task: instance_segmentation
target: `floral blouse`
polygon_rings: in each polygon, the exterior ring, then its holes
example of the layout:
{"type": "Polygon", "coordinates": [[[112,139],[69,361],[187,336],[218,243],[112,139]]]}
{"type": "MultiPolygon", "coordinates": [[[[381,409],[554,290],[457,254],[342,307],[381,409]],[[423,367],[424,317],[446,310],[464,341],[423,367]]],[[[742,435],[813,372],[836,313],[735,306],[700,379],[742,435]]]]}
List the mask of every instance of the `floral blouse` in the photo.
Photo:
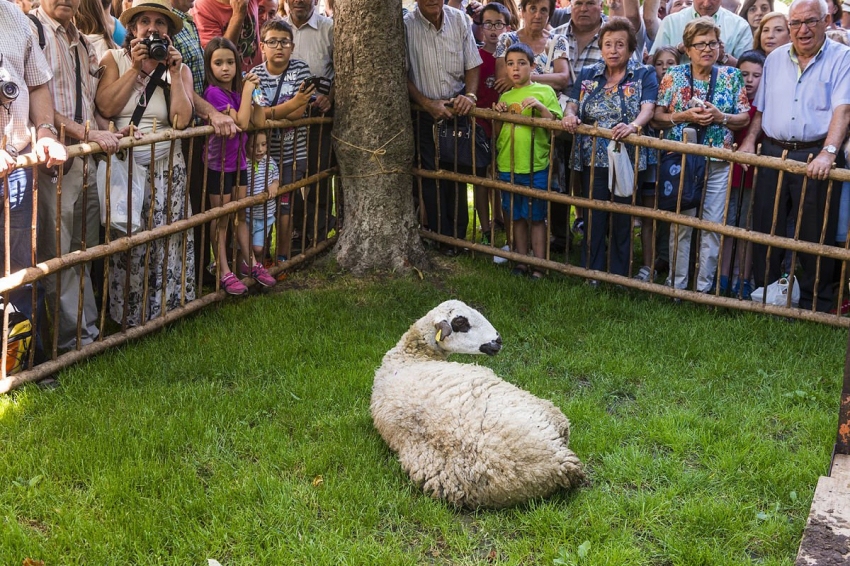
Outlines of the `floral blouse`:
{"type": "MultiPolygon", "coordinates": [[[[560,34],[550,33],[544,52],[535,55],[535,67],[533,72],[539,74],[545,74],[553,72],[554,60],[568,58],[568,46],[566,37],[560,34]],[[554,40],[554,48],[552,51],[552,63],[549,62],[549,52],[554,40]]],[[[507,50],[510,46],[521,42],[518,37],[518,32],[505,32],[499,36],[496,50],[494,56],[496,59],[503,58],[507,50]]]]}
{"type": "MultiPolygon", "coordinates": [[[[743,77],[738,69],[725,66],[717,66],[718,71],[711,103],[715,105],[721,112],[728,114],[748,113],[750,106],[746,93],[743,77]]],[[[660,84],[657,103],[659,107],[666,107],[668,111],[681,112],[687,110],[688,101],[692,98],[690,84],[691,65],[679,65],[668,69],[660,84]]],[[[711,124],[706,130],[704,145],[731,150],[734,140],[733,132],[727,127],[720,124],[711,124]]],[[[709,80],[694,79],[694,96],[706,101],[710,84],[709,80]]],[[[665,138],[677,141],[683,140],[683,130],[686,124],[678,124],[665,130],[665,138]]]]}
{"type": "MultiPolygon", "coordinates": [[[[582,69],[573,86],[567,101],[578,105],[577,115],[583,124],[590,125],[595,123],[598,127],[610,129],[619,123],[632,123],[640,113],[642,104],[655,103],[658,89],[657,75],[654,69],[629,59],[624,77],[616,88],[606,89],[606,64],[602,62],[582,69]]],[[[575,158],[573,165],[576,170],[581,170],[583,166],[590,166],[593,152],[593,137],[578,134],[575,147],[579,147],[580,155],[575,158]]],[[[595,167],[605,168],[609,166],[607,149],[609,140],[599,137],[596,146],[595,167]]],[[[645,170],[647,166],[647,159],[653,152],[645,148],[638,148],[638,170],[645,170]]],[[[633,163],[635,159],[635,146],[624,144],[633,163]]]]}

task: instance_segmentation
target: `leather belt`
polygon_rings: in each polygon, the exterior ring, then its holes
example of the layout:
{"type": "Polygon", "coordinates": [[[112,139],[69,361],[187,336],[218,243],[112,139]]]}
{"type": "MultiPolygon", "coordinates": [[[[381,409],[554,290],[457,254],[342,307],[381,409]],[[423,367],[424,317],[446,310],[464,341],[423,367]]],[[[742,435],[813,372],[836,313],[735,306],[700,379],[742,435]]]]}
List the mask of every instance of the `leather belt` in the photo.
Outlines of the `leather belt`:
{"type": "Polygon", "coordinates": [[[825,137],[818,140],[810,141],[805,141],[791,142],[778,140],[767,136],[764,138],[773,144],[785,149],[792,151],[811,148],[822,147],[826,139],[825,137]]]}

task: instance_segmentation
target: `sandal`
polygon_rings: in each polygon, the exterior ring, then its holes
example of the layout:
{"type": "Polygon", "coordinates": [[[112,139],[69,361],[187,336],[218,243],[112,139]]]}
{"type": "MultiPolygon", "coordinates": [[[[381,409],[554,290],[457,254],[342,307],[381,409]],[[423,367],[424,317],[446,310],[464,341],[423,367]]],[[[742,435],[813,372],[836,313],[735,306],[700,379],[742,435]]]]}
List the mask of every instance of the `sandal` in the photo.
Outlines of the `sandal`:
{"type": "Polygon", "coordinates": [[[516,276],[523,276],[527,275],[528,271],[528,268],[524,265],[518,265],[512,269],[511,274],[511,275],[516,276]]]}

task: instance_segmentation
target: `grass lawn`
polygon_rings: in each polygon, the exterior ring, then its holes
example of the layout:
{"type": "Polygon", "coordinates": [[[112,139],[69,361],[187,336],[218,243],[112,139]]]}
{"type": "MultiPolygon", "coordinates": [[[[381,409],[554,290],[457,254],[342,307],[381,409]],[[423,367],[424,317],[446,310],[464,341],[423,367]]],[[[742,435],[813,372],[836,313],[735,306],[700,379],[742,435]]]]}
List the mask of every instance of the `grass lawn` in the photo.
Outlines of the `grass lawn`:
{"type": "Polygon", "coordinates": [[[595,291],[578,280],[551,275],[540,283],[509,276],[507,267],[464,256],[449,263],[436,257],[437,266],[421,278],[355,280],[324,266],[293,274],[270,293],[225,303],[154,336],[63,372],[59,389],[45,392],[32,385],[0,399],[0,565],[16,565],[29,556],[51,565],[171,564],[204,566],[211,557],[225,566],[288,564],[441,564],[660,565],[793,564],[817,478],[825,473],[834,441],[846,332],[832,328],[709,309],[602,287],[595,291]],[[409,480],[370,423],[369,401],[373,372],[410,323],[447,298],[459,298],[480,309],[502,334],[505,349],[495,358],[468,358],[561,407],[572,423],[571,447],[587,465],[590,486],[505,511],[458,512],[424,496],[409,480]]]}

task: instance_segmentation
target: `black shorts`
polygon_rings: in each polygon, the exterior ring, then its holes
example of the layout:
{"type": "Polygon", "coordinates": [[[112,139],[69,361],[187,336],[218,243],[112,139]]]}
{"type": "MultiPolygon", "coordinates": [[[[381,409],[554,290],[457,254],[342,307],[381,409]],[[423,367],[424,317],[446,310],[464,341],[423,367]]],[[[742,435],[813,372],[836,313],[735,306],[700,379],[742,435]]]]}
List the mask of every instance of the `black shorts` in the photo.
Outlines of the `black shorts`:
{"type": "Polygon", "coordinates": [[[211,196],[228,196],[232,194],[233,186],[247,186],[248,182],[247,175],[247,170],[244,169],[238,172],[238,185],[237,182],[237,172],[228,172],[224,173],[210,169],[207,169],[207,194],[211,196]],[[222,175],[224,179],[222,187],[222,175]]]}

